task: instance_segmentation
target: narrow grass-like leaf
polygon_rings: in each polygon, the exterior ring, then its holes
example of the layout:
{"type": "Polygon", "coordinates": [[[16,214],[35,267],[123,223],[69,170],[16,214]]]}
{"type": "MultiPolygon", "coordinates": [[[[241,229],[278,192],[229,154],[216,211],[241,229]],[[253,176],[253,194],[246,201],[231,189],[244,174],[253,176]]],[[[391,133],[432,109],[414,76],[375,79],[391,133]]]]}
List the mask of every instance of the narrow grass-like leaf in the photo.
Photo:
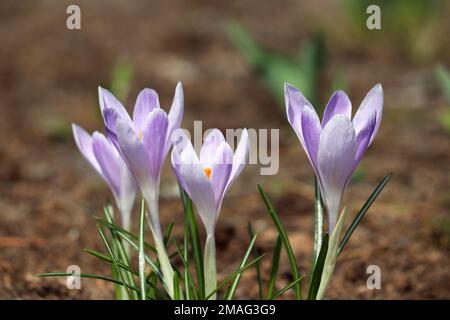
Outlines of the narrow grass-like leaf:
{"type": "MultiPolygon", "coordinates": [[[[101,280],[105,281],[124,286],[134,291],[138,292],[140,291],[137,287],[131,286],[123,282],[106,276],[93,274],[80,274],[79,276],[82,278],[87,278],[101,280]]],[[[73,273],[61,272],[50,272],[52,273],[48,273],[38,274],[37,276],[42,278],[43,277],[66,277],[73,276],[73,273]]]]}
{"type": "Polygon", "coordinates": [[[344,208],[333,230],[329,239],[328,248],[323,268],[322,275],[316,297],[317,300],[321,300],[325,294],[325,293],[334,271],[338,255],[338,250],[340,241],[339,240],[343,230],[346,213],[346,209],[344,208]]]}
{"type": "Polygon", "coordinates": [[[184,256],[184,255],[176,242],[174,240],[174,245],[176,246],[178,254],[183,264],[185,273],[185,278],[186,276],[189,280],[190,281],[185,282],[188,286],[189,287],[185,287],[186,292],[189,291],[190,287],[192,287],[194,293],[194,297],[197,298],[199,293],[195,287],[193,279],[193,276],[191,272],[187,261],[184,256]]]}
{"type": "Polygon", "coordinates": [[[145,203],[144,199],[142,199],[140,216],[139,231],[139,252],[138,257],[140,286],[141,290],[141,300],[146,300],[146,288],[145,261],[145,256],[144,241],[145,219],[145,203]]]}
{"type": "Polygon", "coordinates": [[[164,233],[164,243],[167,249],[170,244],[170,239],[172,234],[174,223],[174,221],[171,221],[168,226],[164,233]]]}
{"type": "MultiPolygon", "coordinates": [[[[232,300],[234,296],[237,287],[241,278],[242,273],[239,273],[234,279],[228,290],[227,289],[226,293],[224,297],[224,300],[232,300]]],[[[257,237],[256,233],[252,238],[248,248],[243,258],[239,267],[239,268],[243,268],[245,266],[254,246],[257,237]]],[[[258,261],[257,263],[254,265],[258,265],[258,261]]]]}
{"type": "MultiPolygon", "coordinates": [[[[264,202],[271,217],[275,224],[279,234],[283,242],[285,248],[287,252],[291,268],[292,274],[295,282],[299,277],[297,262],[288,238],[287,234],[280,220],[275,211],[271,202],[266,194],[258,183],[258,188],[261,196],[264,202]]],[[[297,282],[295,286],[296,299],[301,300],[301,291],[300,282],[297,282]]]]}
{"type": "Polygon", "coordinates": [[[193,208],[192,203],[188,196],[186,192],[180,188],[181,192],[185,211],[185,219],[187,219],[189,227],[189,232],[191,237],[191,241],[196,271],[198,283],[199,298],[202,299],[205,297],[204,267],[203,257],[201,244],[198,227],[193,208]]]}
{"type": "MultiPolygon", "coordinates": [[[[119,233],[122,237],[123,239],[126,235],[127,238],[132,240],[139,241],[139,237],[135,235],[116,225],[111,223],[104,219],[99,217],[94,217],[97,222],[106,227],[110,229],[113,229],[119,233]]],[[[155,253],[156,253],[156,251],[155,247],[147,242],[144,242],[145,246],[145,248],[150,250],[155,253]]]]}
{"type": "MultiPolygon", "coordinates": [[[[255,267],[257,276],[258,288],[258,295],[260,300],[264,299],[263,298],[263,287],[262,280],[260,263],[258,262],[255,267]]],[[[249,238],[252,239],[254,235],[254,232],[251,224],[249,221],[248,226],[248,228],[249,238]]],[[[253,255],[255,258],[261,255],[256,245],[253,248],[253,255]]]]}
{"type": "Polygon", "coordinates": [[[178,272],[175,271],[174,273],[173,282],[173,288],[174,296],[173,300],[180,300],[180,294],[179,277],[178,272]]]}
{"type": "Polygon", "coordinates": [[[304,277],[302,276],[300,277],[285,287],[276,293],[270,300],[272,300],[276,299],[286,292],[287,291],[297,285],[302,281],[304,277]]]}
{"type": "Polygon", "coordinates": [[[272,261],[272,266],[270,274],[270,278],[268,288],[267,299],[272,299],[276,283],[276,280],[278,271],[281,252],[282,246],[283,245],[281,237],[278,235],[275,245],[274,250],[272,261]]]}
{"type": "MultiPolygon", "coordinates": [[[[117,260],[111,247],[101,227],[102,226],[97,225],[97,228],[100,235],[107,249],[109,254],[111,257],[113,261],[113,266],[114,264],[115,269],[120,276],[121,281],[124,283],[126,283],[126,282],[122,273],[122,270],[119,268],[117,260]]],[[[131,296],[131,294],[129,291],[128,286],[126,286],[128,295],[131,296]]]]}
{"type": "Polygon", "coordinates": [[[231,275],[224,279],[217,287],[217,288],[205,297],[205,300],[208,300],[214,295],[222,288],[230,282],[237,276],[241,273],[250,268],[260,261],[265,255],[266,254],[262,254],[262,255],[252,261],[242,268],[239,269],[231,275]]]}
{"type": "Polygon", "coordinates": [[[317,259],[321,249],[321,245],[323,236],[323,208],[322,199],[321,195],[320,188],[317,177],[315,177],[315,204],[314,227],[314,238],[313,261],[313,265],[316,264],[317,259]]]}
{"type": "Polygon", "coordinates": [[[339,247],[338,254],[340,254],[348,242],[350,238],[354,231],[361,221],[366,213],[378,196],[389,181],[393,174],[394,173],[390,173],[383,178],[383,179],[374,190],[362,207],[357,214],[355,218],[346,232],[341,242],[339,247]]]}
{"type": "Polygon", "coordinates": [[[319,288],[322,275],[325,261],[328,249],[328,235],[326,232],[323,237],[323,240],[321,244],[321,248],[317,259],[313,269],[310,286],[308,294],[308,300],[316,300],[317,292],[319,288]]]}

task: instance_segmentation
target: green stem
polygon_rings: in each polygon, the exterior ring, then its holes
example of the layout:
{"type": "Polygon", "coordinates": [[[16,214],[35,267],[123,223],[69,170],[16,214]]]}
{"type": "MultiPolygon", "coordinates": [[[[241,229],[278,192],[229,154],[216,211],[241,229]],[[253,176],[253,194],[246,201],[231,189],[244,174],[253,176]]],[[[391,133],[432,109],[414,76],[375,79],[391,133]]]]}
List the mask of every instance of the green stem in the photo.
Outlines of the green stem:
{"type": "MultiPolygon", "coordinates": [[[[217,287],[217,279],[216,260],[216,256],[215,239],[213,233],[207,236],[205,245],[204,258],[205,285],[205,290],[206,296],[215,291],[217,287]]],[[[217,300],[217,294],[215,293],[208,299],[213,300],[217,300]]]]}

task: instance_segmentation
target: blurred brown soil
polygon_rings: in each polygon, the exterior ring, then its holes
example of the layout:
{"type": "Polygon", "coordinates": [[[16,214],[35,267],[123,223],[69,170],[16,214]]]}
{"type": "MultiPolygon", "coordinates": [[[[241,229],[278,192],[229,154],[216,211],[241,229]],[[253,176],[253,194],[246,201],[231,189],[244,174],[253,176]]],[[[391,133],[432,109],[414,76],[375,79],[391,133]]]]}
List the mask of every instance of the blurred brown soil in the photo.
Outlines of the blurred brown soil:
{"type": "MultiPolygon", "coordinates": [[[[170,105],[175,83],[181,79],[185,90],[185,128],[192,128],[193,120],[202,120],[205,128],[280,128],[280,168],[277,176],[260,176],[258,166],[248,166],[225,200],[217,228],[218,250],[218,268],[221,278],[231,273],[238,265],[248,243],[246,224],[250,220],[259,234],[258,249],[267,253],[273,249],[276,232],[257,193],[256,183],[261,183],[270,195],[289,234],[303,274],[307,275],[312,247],[313,177],[310,166],[299,143],[288,126],[283,112],[223,33],[223,24],[230,18],[239,20],[266,45],[292,54],[311,31],[317,8],[310,2],[289,1],[279,6],[269,1],[222,2],[194,1],[178,2],[150,1],[94,3],[89,1],[78,1],[82,10],[82,31],[68,31],[65,26],[65,8],[74,1],[1,1],[0,11],[0,299],[113,299],[112,286],[101,281],[83,280],[81,291],[65,289],[65,279],[40,279],[34,276],[40,272],[63,271],[70,265],[80,265],[82,272],[110,274],[107,266],[83,252],[83,247],[104,251],[92,216],[101,214],[102,207],[109,195],[108,190],[79,154],[71,138],[70,123],[75,122],[91,131],[102,128],[97,105],[97,85],[108,86],[112,69],[117,61],[125,59],[135,65],[135,77],[127,105],[130,109],[140,88],[151,87],[158,90],[163,106],[170,105]]],[[[393,178],[354,235],[340,260],[327,295],[331,299],[421,299],[450,298],[450,249],[449,135],[442,131],[436,119],[445,102],[440,95],[429,66],[415,67],[393,47],[361,46],[339,48],[338,40],[330,40],[330,59],[326,79],[334,70],[343,68],[349,80],[352,100],[356,108],[367,91],[376,83],[381,82],[385,90],[385,114],[379,135],[362,162],[363,177],[349,186],[345,201],[351,218],[379,181],[389,172],[394,172],[393,178]],[[379,265],[382,272],[382,290],[367,290],[367,265],[379,265]]],[[[181,236],[182,211],[174,191],[175,181],[168,164],[164,170],[162,185],[165,197],[161,201],[162,219],[164,226],[174,219],[178,225],[174,234],[181,236]]],[[[240,298],[257,297],[256,274],[250,270],[243,277],[236,295],[240,298]]],[[[280,273],[281,285],[290,280],[287,260],[283,255],[280,273]]],[[[263,264],[263,278],[268,279],[270,257],[263,264]]],[[[449,63],[448,51],[442,58],[449,63]]]]}

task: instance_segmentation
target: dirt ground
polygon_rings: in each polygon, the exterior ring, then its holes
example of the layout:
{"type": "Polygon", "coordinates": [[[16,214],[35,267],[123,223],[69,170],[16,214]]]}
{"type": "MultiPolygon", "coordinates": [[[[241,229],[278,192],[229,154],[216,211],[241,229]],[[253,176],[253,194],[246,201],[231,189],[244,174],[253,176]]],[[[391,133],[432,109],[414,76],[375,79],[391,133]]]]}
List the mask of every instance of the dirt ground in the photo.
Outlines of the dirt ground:
{"type": "MultiPolygon", "coordinates": [[[[110,285],[100,281],[82,280],[82,290],[67,290],[64,279],[39,279],[34,275],[44,272],[64,270],[70,265],[79,265],[82,272],[110,274],[108,267],[83,252],[83,248],[103,249],[92,215],[101,215],[102,206],[110,195],[107,188],[80,155],[71,137],[70,123],[76,122],[90,131],[102,128],[96,97],[97,85],[108,86],[112,69],[118,60],[125,59],[134,65],[135,76],[127,105],[130,109],[140,88],[151,87],[156,89],[164,106],[170,105],[176,81],[182,80],[185,91],[185,115],[183,126],[190,129],[194,120],[202,120],[205,128],[280,128],[280,169],[276,176],[260,176],[258,166],[248,166],[225,199],[217,229],[218,249],[218,268],[221,278],[231,273],[238,265],[248,243],[246,224],[251,220],[259,234],[258,247],[263,252],[273,250],[276,233],[256,189],[256,183],[261,183],[272,198],[279,214],[288,231],[302,274],[307,275],[311,259],[313,216],[313,173],[305,155],[279,107],[224,34],[222,25],[229,19],[238,20],[267,46],[293,54],[311,30],[315,15],[321,8],[305,1],[286,1],[276,6],[274,1],[215,2],[199,1],[150,1],[123,2],[61,1],[1,1],[0,9],[0,299],[112,299],[114,294],[110,285]],[[80,5],[82,12],[82,31],[68,31],[65,25],[66,6],[74,2],[80,5]]],[[[445,102],[437,87],[429,64],[416,67],[393,46],[340,46],[337,40],[329,39],[330,57],[324,87],[333,69],[343,68],[349,80],[352,101],[355,109],[368,90],[376,83],[382,83],[385,91],[385,114],[378,136],[362,161],[363,177],[351,184],[344,199],[352,217],[379,181],[389,172],[394,172],[393,178],[369,212],[341,256],[327,295],[330,299],[425,299],[450,298],[450,193],[450,162],[449,135],[440,128],[437,117],[445,102]],[[368,264],[381,266],[382,289],[370,291],[366,286],[368,264]]],[[[167,163],[162,178],[163,198],[160,202],[164,226],[174,219],[177,224],[176,234],[181,234],[182,210],[176,193],[173,173],[167,163]]],[[[255,272],[249,271],[243,277],[237,296],[244,299],[257,296],[255,272]]],[[[281,283],[289,281],[289,263],[281,263],[281,283]]],[[[438,58],[449,66],[449,45],[438,58]]],[[[263,265],[263,278],[267,279],[270,258],[263,265]]],[[[324,8],[333,8],[329,1],[320,1],[324,8]]]]}

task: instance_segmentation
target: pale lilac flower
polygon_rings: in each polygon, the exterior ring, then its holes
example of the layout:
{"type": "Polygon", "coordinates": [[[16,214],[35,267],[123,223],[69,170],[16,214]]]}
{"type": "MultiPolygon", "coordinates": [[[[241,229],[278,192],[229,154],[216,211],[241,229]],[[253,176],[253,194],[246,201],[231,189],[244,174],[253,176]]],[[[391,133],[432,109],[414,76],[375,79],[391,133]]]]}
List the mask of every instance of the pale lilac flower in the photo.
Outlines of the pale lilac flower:
{"type": "Polygon", "coordinates": [[[314,108],[301,92],[290,84],[285,84],[285,97],[288,120],[295,131],[310,161],[318,179],[323,199],[328,214],[330,234],[334,228],[341,205],[343,193],[353,173],[366,150],[372,142],[378,131],[381,121],[383,109],[383,89],[379,83],[371,89],[364,99],[352,120],[352,105],[347,95],[342,91],[335,92],[330,99],[326,108],[321,122],[314,108]]]}
{"type": "MultiPolygon", "coordinates": [[[[244,129],[239,143],[234,154],[231,148],[219,130],[213,129],[206,137],[200,152],[200,158],[196,154],[190,140],[181,129],[178,136],[174,138],[174,147],[172,151],[172,165],[180,184],[195,205],[207,232],[204,254],[205,286],[206,296],[215,291],[217,284],[216,255],[214,231],[224,196],[226,192],[241,172],[248,160],[249,146],[248,131],[244,129]]],[[[216,299],[216,294],[212,294],[210,299],[216,299]]]]}
{"type": "Polygon", "coordinates": [[[87,133],[84,129],[72,123],[73,134],[75,141],[80,151],[85,158],[104,180],[112,191],[116,204],[120,211],[123,228],[129,231],[131,220],[131,214],[137,191],[137,185],[135,180],[124,161],[112,143],[102,134],[98,132],[94,132],[92,136],[87,133]]]}
{"type": "Polygon", "coordinates": [[[213,129],[206,137],[200,152],[200,158],[195,152],[190,140],[181,130],[172,152],[172,164],[178,180],[180,184],[192,200],[205,226],[208,235],[213,234],[224,196],[226,192],[241,172],[248,158],[249,146],[248,131],[244,129],[239,143],[234,154],[230,146],[226,141],[222,133],[218,129],[213,129]]]}
{"type": "Polygon", "coordinates": [[[178,83],[171,109],[168,115],[160,106],[157,92],[151,89],[145,89],[140,92],[136,101],[132,119],[120,102],[106,89],[99,88],[100,107],[105,121],[107,135],[116,146],[119,151],[123,156],[136,179],[143,195],[150,209],[151,225],[155,232],[160,236],[161,232],[159,220],[158,205],[160,175],[164,160],[171,146],[170,136],[174,130],[180,127],[183,114],[183,91],[181,83],[178,83]]]}

